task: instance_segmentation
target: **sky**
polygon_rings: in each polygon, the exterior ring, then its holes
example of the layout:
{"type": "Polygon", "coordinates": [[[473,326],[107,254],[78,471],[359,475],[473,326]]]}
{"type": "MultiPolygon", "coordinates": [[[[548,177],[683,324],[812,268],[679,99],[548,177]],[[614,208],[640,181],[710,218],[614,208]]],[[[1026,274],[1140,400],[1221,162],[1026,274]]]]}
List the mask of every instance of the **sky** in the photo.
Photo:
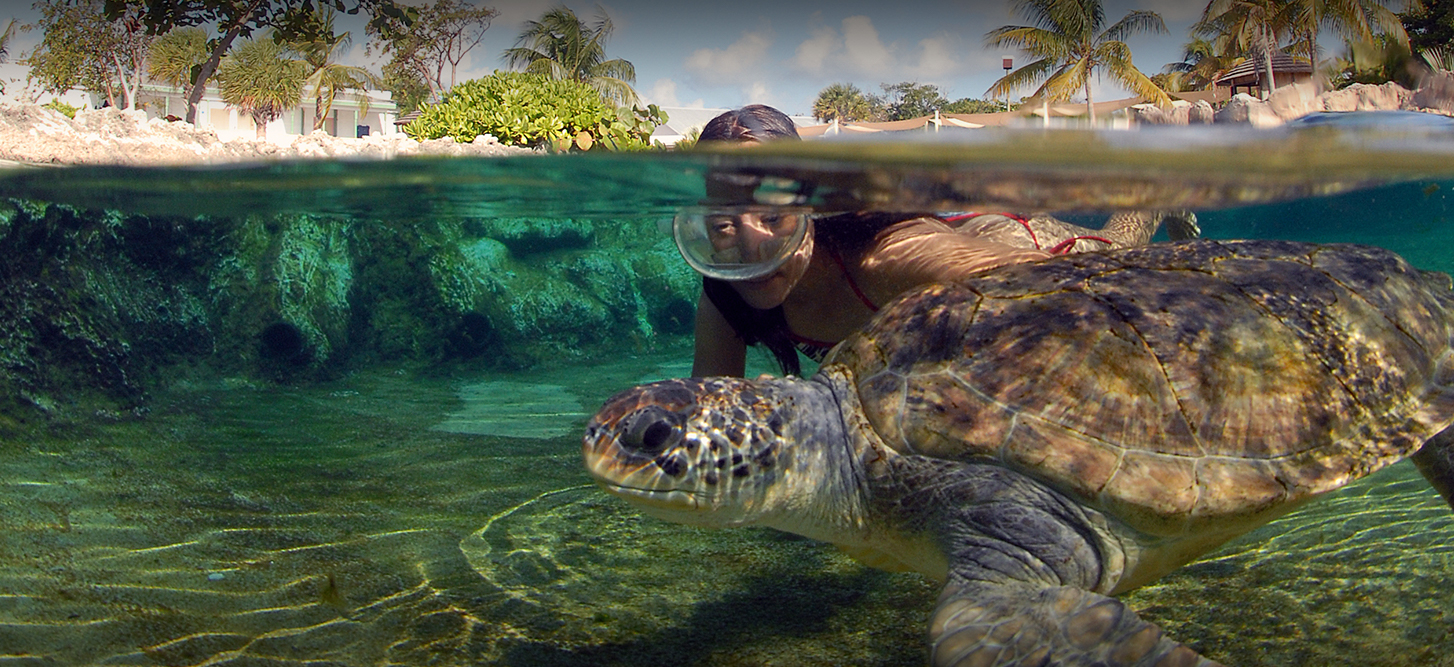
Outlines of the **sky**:
{"type": "MultiPolygon", "coordinates": [[[[525,22],[562,3],[590,22],[603,10],[616,26],[606,48],[607,56],[632,61],[637,73],[636,90],[648,103],[680,107],[733,108],[752,103],[770,104],[790,114],[809,115],[818,92],[831,83],[846,82],[872,93],[881,93],[881,85],[907,81],[936,85],[948,99],[981,98],[1002,74],[1001,57],[1012,56],[1017,67],[1028,61],[1020,53],[985,48],[983,35],[996,27],[1027,23],[1011,11],[1011,0],[745,0],[706,2],[699,0],[613,0],[599,3],[552,0],[501,0],[485,3],[500,11],[480,44],[468,54],[455,79],[462,82],[504,67],[500,53],[513,45],[525,22]]],[[[1134,9],[1157,11],[1166,23],[1168,34],[1141,34],[1128,39],[1137,67],[1150,76],[1181,57],[1182,47],[1204,3],[1187,0],[1103,0],[1108,26],[1134,9]]],[[[355,41],[344,62],[377,68],[379,61],[366,55],[362,19],[340,22],[340,30],[351,30],[355,41]]],[[[0,22],[13,17],[26,24],[39,18],[29,0],[0,0],[0,22]]],[[[1112,80],[1103,78],[1092,89],[1098,101],[1129,96],[1112,80]]],[[[17,36],[11,58],[34,47],[41,35],[34,31],[17,36]]],[[[1033,93],[1028,89],[1016,92],[1016,98],[1033,93]]],[[[424,0],[403,0],[416,5],[424,0]]]]}

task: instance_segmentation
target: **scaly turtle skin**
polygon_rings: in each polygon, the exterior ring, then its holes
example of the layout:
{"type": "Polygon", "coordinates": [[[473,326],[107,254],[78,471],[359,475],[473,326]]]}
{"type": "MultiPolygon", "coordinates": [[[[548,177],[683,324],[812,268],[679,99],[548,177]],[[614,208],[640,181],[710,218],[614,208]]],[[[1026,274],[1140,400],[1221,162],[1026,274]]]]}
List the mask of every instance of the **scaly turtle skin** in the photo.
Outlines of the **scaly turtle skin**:
{"type": "Polygon", "coordinates": [[[1161,212],[1119,211],[1113,213],[1101,229],[1095,230],[1063,221],[1046,214],[1037,214],[1023,221],[1003,214],[982,214],[964,220],[959,226],[959,232],[1017,247],[1051,250],[1058,254],[1134,247],[1149,244],[1159,227],[1164,225],[1172,241],[1193,240],[1201,235],[1196,216],[1192,211],[1161,212]]]}
{"type": "Polygon", "coordinates": [[[1213,665],[1109,597],[1141,585],[1320,494],[1409,456],[1446,499],[1454,502],[1454,350],[1454,298],[1448,276],[1417,271],[1391,252],[1362,246],[1198,241],[1063,257],[995,270],[958,284],[930,286],[902,297],[838,347],[812,380],[708,378],[667,381],[632,389],[609,400],[587,427],[585,463],[602,485],[660,518],[703,526],[765,525],[834,543],[874,566],[920,571],[945,583],[929,628],[935,665],[1213,665]]]}

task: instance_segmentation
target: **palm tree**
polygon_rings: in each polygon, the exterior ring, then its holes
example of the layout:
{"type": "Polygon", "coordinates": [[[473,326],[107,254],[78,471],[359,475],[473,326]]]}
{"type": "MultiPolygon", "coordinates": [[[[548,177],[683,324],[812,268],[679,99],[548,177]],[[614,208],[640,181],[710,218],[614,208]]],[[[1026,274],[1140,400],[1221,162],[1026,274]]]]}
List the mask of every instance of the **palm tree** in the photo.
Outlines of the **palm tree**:
{"type": "Polygon", "coordinates": [[[630,62],[622,59],[605,60],[604,44],[614,30],[614,24],[600,7],[594,25],[588,25],[571,10],[563,6],[549,10],[537,21],[528,21],[516,41],[516,46],[505,50],[503,58],[509,67],[548,76],[553,79],[571,79],[587,84],[600,93],[603,99],[623,105],[635,104],[639,99],[631,85],[635,80],[635,68],[630,62]]]}
{"type": "Polygon", "coordinates": [[[829,122],[836,119],[841,122],[866,120],[871,117],[873,110],[872,99],[856,86],[848,83],[834,83],[821,90],[813,105],[813,116],[823,122],[829,122]]]}
{"type": "Polygon", "coordinates": [[[193,69],[203,63],[209,57],[210,52],[206,45],[207,37],[206,31],[199,27],[186,27],[172,30],[157,38],[153,44],[147,58],[149,76],[154,80],[181,89],[191,84],[193,69]]]}
{"type": "Polygon", "coordinates": [[[1035,95],[1048,100],[1065,100],[1080,89],[1084,89],[1090,122],[1096,122],[1090,82],[1097,69],[1103,67],[1111,77],[1139,96],[1159,104],[1170,104],[1169,97],[1132,64],[1131,50],[1121,39],[1139,32],[1167,32],[1162,18],[1153,11],[1132,11],[1114,25],[1104,30],[1105,18],[1101,0],[1016,0],[1013,5],[1016,12],[1035,25],[1029,26],[1004,26],[985,34],[988,46],[1018,48],[1035,60],[1000,79],[987,91],[986,96],[1007,96],[1015,88],[1045,80],[1035,95]]]}
{"type": "Polygon", "coordinates": [[[266,125],[300,104],[307,72],[303,63],[286,57],[285,48],[268,36],[248,40],[231,52],[222,62],[218,70],[219,88],[224,102],[248,114],[254,121],[258,138],[264,138],[266,125]]]}
{"type": "Polygon", "coordinates": [[[1399,17],[1386,6],[1388,0],[1290,0],[1291,9],[1288,13],[1288,30],[1295,39],[1295,50],[1316,67],[1321,54],[1318,42],[1318,33],[1325,28],[1330,28],[1350,41],[1370,46],[1379,35],[1389,36],[1396,44],[1408,48],[1408,36],[1399,17]]]}
{"type": "MultiPolygon", "coordinates": [[[[362,67],[344,65],[335,61],[336,56],[351,44],[351,36],[348,31],[338,35],[334,33],[336,11],[327,7],[319,17],[319,29],[312,40],[291,44],[292,48],[300,55],[308,73],[304,85],[313,92],[315,107],[313,130],[321,130],[338,94],[351,89],[365,90],[371,86],[376,88],[382,85],[379,77],[362,67]]],[[[362,95],[362,113],[367,113],[369,99],[366,95],[362,95]]]]}
{"type": "Polygon", "coordinates": [[[1271,55],[1279,48],[1282,36],[1296,30],[1299,10],[1296,4],[1299,0],[1210,0],[1199,22],[1193,26],[1193,34],[1211,38],[1217,46],[1217,51],[1223,55],[1244,54],[1258,57],[1261,65],[1263,94],[1264,100],[1276,87],[1271,55]]]}
{"type": "MultiPolygon", "coordinates": [[[[1176,82],[1177,90],[1205,90],[1214,85],[1217,77],[1223,73],[1240,64],[1245,59],[1239,56],[1228,56],[1220,53],[1213,42],[1208,40],[1203,36],[1193,36],[1192,40],[1183,46],[1183,61],[1165,65],[1163,71],[1169,79],[1176,82]]],[[[1164,90],[1172,90],[1163,86],[1164,90]]]]}
{"type": "Polygon", "coordinates": [[[1454,71],[1454,48],[1447,48],[1439,46],[1436,46],[1421,50],[1420,56],[1424,63],[1432,70],[1436,72],[1449,72],[1454,71]]]}
{"type": "MultiPolygon", "coordinates": [[[[0,63],[4,63],[8,58],[11,45],[18,24],[16,20],[12,19],[0,36],[0,63]]],[[[0,90],[3,90],[3,85],[0,85],[0,90]]]]}
{"type": "MultiPolygon", "coordinates": [[[[0,36],[0,63],[4,63],[8,58],[11,44],[18,24],[16,20],[12,19],[0,36]]],[[[0,95],[5,92],[4,82],[0,82],[0,95]]]]}

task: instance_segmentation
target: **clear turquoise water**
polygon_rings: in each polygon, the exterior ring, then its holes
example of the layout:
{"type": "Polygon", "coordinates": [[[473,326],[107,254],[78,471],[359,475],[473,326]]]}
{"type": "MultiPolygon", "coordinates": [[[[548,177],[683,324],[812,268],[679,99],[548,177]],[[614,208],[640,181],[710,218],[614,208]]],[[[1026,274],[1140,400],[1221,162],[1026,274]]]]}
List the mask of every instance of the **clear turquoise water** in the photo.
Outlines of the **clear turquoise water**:
{"type": "MultiPolygon", "coordinates": [[[[917,576],[867,570],[824,545],[765,530],[707,532],[650,520],[591,486],[580,464],[578,429],[606,396],[633,384],[687,373],[691,341],[658,328],[648,335],[505,369],[478,358],[441,364],[396,358],[359,358],[331,376],[278,379],[263,374],[178,365],[150,388],[141,416],[65,412],[66,394],[47,417],[18,405],[0,420],[0,655],[19,664],[105,664],[910,665],[924,662],[924,624],[938,591],[917,576]]],[[[1372,243],[1398,251],[1421,268],[1454,271],[1454,152],[1430,138],[1148,133],[1102,137],[1031,135],[958,144],[851,144],[780,155],[565,157],[465,161],[341,162],[193,169],[53,169],[18,171],[0,179],[0,195],[150,216],[339,215],[386,227],[401,219],[517,217],[592,221],[597,230],[646,226],[701,197],[702,172],[723,165],[831,180],[836,188],[884,208],[1030,208],[1049,200],[1066,216],[1093,222],[1112,199],[1151,207],[1193,204],[1208,237],[1372,243]]],[[[1128,598],[1135,609],[1210,657],[1235,665],[1454,665],[1454,516],[1410,466],[1400,464],[1242,538],[1128,598]]]]}

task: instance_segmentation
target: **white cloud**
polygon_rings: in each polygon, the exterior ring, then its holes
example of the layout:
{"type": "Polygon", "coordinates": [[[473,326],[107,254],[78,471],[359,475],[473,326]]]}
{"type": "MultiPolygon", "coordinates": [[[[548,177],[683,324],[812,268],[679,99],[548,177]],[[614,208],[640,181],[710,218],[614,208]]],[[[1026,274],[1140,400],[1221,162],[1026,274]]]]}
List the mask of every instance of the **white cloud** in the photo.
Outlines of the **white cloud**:
{"type": "Polygon", "coordinates": [[[918,80],[931,80],[949,76],[959,70],[961,64],[958,58],[953,38],[945,36],[927,38],[920,41],[917,61],[907,68],[912,78],[918,80]]]}
{"type": "Polygon", "coordinates": [[[684,65],[688,71],[710,84],[728,84],[749,82],[761,73],[767,52],[772,43],[772,37],[769,29],[744,32],[738,40],[724,49],[701,48],[689,55],[684,65]]]}
{"type": "Polygon", "coordinates": [[[812,27],[810,37],[799,44],[793,57],[786,64],[793,70],[817,79],[861,79],[931,81],[952,77],[963,69],[960,54],[964,49],[959,38],[951,34],[940,34],[921,39],[914,50],[901,49],[894,43],[885,44],[870,18],[861,14],[842,19],[842,32],[830,26],[812,27]]]}
{"type": "Polygon", "coordinates": [[[848,63],[855,72],[867,75],[880,75],[888,72],[894,66],[894,58],[889,48],[883,44],[870,18],[866,16],[851,16],[843,20],[844,51],[848,63]]]}
{"type": "Polygon", "coordinates": [[[643,97],[648,104],[654,104],[664,107],[693,108],[704,108],[705,104],[703,98],[698,98],[690,102],[682,103],[678,97],[678,85],[673,79],[663,78],[655,81],[650,89],[643,97]]]}
{"type": "Polygon", "coordinates": [[[758,104],[775,105],[776,101],[767,84],[761,81],[756,81],[745,87],[744,90],[745,104],[758,104]]]}
{"type": "Polygon", "coordinates": [[[676,107],[680,105],[677,95],[677,83],[669,78],[663,78],[655,81],[649,91],[643,96],[646,102],[663,106],[676,107]]]}
{"type": "Polygon", "coordinates": [[[837,31],[833,27],[821,26],[813,29],[811,37],[803,42],[797,47],[794,58],[789,62],[794,69],[816,76],[823,76],[825,65],[834,52],[842,50],[842,41],[837,31]]]}

